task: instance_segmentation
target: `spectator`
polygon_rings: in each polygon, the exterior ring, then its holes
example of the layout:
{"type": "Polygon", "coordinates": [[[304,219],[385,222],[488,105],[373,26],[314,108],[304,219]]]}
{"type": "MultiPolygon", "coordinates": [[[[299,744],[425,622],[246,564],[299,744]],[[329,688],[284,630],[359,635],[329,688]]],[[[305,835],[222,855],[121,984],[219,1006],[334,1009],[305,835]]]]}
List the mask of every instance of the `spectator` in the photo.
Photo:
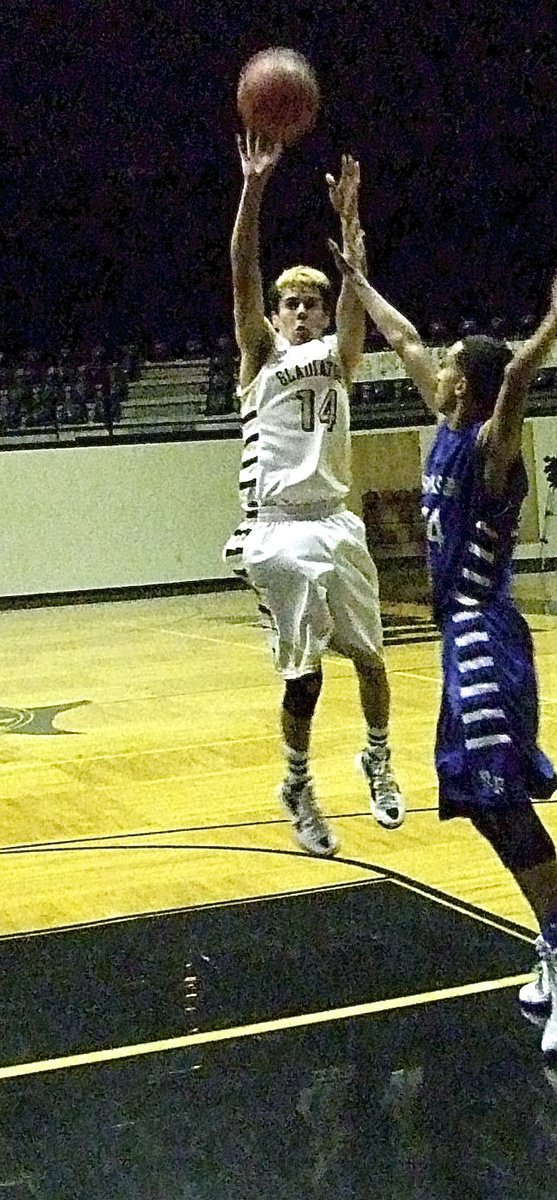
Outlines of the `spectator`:
{"type": "Polygon", "coordinates": [[[366,331],[366,350],[371,353],[379,351],[386,348],[386,343],[379,331],[369,327],[366,331]]]}
{"type": "Polygon", "coordinates": [[[528,313],[520,318],[518,325],[518,337],[523,340],[526,340],[532,333],[535,328],[537,323],[535,315],[531,313],[528,313]]]}
{"type": "Polygon", "coordinates": [[[26,426],[33,426],[39,420],[40,398],[40,392],[44,377],[44,369],[41,363],[40,356],[37,350],[30,348],[24,354],[20,377],[22,386],[23,422],[26,426]]]}
{"type": "Polygon", "coordinates": [[[78,402],[77,397],[78,357],[67,344],[60,350],[59,365],[60,378],[63,394],[63,399],[60,419],[62,423],[72,423],[80,419],[77,415],[78,402]]]}
{"type": "Polygon", "coordinates": [[[489,335],[503,342],[509,335],[509,327],[508,323],[504,317],[500,315],[496,315],[489,321],[489,335]]]}
{"type": "Polygon", "coordinates": [[[76,374],[75,381],[72,387],[72,397],[71,420],[79,424],[87,423],[92,415],[92,406],[89,379],[89,366],[85,363],[81,363],[76,369],[76,374]]]}
{"type": "Polygon", "coordinates": [[[446,345],[452,340],[444,323],[438,320],[433,320],[429,326],[427,340],[432,346],[439,346],[446,345]]]}
{"type": "Polygon", "coordinates": [[[152,358],[153,362],[159,363],[167,361],[169,357],[169,349],[167,343],[162,340],[158,340],[153,343],[152,358]]]}
{"type": "Polygon", "coordinates": [[[11,371],[8,365],[6,355],[0,351],[0,430],[3,432],[9,428],[9,392],[11,377],[11,371]]]}
{"type": "Polygon", "coordinates": [[[36,415],[38,423],[58,427],[62,419],[65,397],[61,370],[52,360],[47,367],[42,381],[38,389],[38,407],[36,415]]]}
{"type": "Polygon", "coordinates": [[[236,372],[234,347],[232,341],[227,337],[223,336],[218,341],[216,351],[211,357],[209,368],[209,379],[206,410],[206,416],[220,415],[234,411],[235,379],[236,372]]]}
{"type": "Polygon", "coordinates": [[[467,337],[477,335],[480,331],[477,321],[471,317],[461,318],[458,326],[457,335],[458,339],[463,339],[467,337]]]}
{"type": "Polygon", "coordinates": [[[89,388],[90,396],[93,402],[93,419],[104,424],[112,432],[111,389],[111,377],[108,352],[105,347],[99,344],[93,348],[89,370],[89,388]]]}
{"type": "Polygon", "coordinates": [[[119,357],[119,364],[125,376],[128,383],[137,381],[141,376],[142,358],[139,347],[134,343],[129,343],[123,347],[121,355],[119,357]]]}
{"type": "Polygon", "coordinates": [[[109,367],[110,385],[110,405],[112,424],[122,419],[122,407],[128,396],[128,382],[129,378],[126,367],[127,360],[125,355],[117,355],[109,367]]]}

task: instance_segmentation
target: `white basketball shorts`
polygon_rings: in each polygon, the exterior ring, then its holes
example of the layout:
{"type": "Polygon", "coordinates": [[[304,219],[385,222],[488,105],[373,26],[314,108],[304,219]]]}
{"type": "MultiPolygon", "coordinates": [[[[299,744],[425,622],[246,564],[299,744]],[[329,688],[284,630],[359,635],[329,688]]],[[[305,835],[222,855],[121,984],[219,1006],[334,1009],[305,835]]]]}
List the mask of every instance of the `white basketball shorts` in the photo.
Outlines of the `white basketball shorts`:
{"type": "Polygon", "coordinates": [[[363,522],[351,512],[344,510],[321,519],[303,520],[298,519],[258,520],[244,541],[242,559],[249,581],[259,595],[263,611],[268,610],[271,645],[276,667],[285,679],[292,679],[318,670],[325,648],[329,647],[351,659],[369,661],[370,656],[382,655],[383,641],[380,613],[377,570],[367,548],[363,522]]]}

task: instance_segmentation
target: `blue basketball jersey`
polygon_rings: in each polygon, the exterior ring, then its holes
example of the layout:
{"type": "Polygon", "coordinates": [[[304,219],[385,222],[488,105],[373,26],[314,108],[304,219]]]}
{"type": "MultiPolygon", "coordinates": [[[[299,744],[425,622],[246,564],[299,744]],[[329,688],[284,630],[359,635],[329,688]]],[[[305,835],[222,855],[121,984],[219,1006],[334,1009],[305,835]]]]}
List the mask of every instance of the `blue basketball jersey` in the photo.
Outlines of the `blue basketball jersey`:
{"type": "Polygon", "coordinates": [[[538,702],[531,636],[527,624],[514,605],[510,593],[511,562],[521,504],[527,492],[527,477],[522,459],[517,460],[502,496],[491,496],[484,482],[483,450],[477,443],[481,422],[460,431],[445,424],[439,427],[429,456],[423,480],[423,511],[426,521],[434,616],[443,634],[443,687],[435,750],[441,819],[472,814],[476,808],[503,807],[551,795],[557,784],[552,765],[537,745],[538,702]]]}
{"type": "Polygon", "coordinates": [[[522,458],[517,462],[504,495],[496,497],[488,493],[483,478],[482,452],[477,443],[481,423],[456,431],[444,422],[439,428],[428,458],[423,478],[422,512],[425,518],[429,565],[431,577],[434,616],[441,625],[445,615],[457,607],[483,607],[497,597],[509,596],[510,567],[521,505],[527,492],[527,478],[522,458]]]}

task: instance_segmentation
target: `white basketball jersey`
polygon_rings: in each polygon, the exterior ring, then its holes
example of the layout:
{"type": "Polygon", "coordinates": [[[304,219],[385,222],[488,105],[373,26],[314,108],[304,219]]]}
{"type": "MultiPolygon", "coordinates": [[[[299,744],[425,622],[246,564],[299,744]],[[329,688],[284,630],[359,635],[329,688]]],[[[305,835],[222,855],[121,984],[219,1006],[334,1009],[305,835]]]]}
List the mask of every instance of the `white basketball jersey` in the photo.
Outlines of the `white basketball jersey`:
{"type": "Polygon", "coordinates": [[[346,378],[340,361],[336,334],[294,346],[277,334],[269,357],[255,378],[240,394],[244,448],[240,473],[240,493],[244,510],[253,516],[261,505],[291,506],[340,501],[347,495],[350,485],[349,399],[346,378]]]}

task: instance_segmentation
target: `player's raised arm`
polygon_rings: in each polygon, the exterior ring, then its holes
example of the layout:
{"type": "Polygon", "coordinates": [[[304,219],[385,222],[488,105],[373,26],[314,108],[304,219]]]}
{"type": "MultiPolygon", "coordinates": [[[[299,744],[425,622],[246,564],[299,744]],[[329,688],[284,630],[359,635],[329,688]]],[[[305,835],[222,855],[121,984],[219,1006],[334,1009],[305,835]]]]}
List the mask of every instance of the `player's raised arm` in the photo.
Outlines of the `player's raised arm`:
{"type": "Polygon", "coordinates": [[[343,255],[334,241],[328,241],[337,266],[347,283],[351,286],[378,329],[401,359],[409,376],[417,386],[425,402],[432,411],[437,412],[436,396],[437,376],[433,360],[414,326],[373,288],[362,272],[351,264],[347,256],[343,255]]]}
{"type": "Polygon", "coordinates": [[[505,480],[508,468],[520,453],[523,422],[526,408],[529,384],[535,372],[543,361],[557,336],[557,274],[553,280],[548,311],[535,331],[517,350],[505,369],[504,380],[498,395],[492,415],[481,430],[481,439],[487,451],[486,472],[487,482],[497,491],[505,480]]]}
{"type": "Polygon", "coordinates": [[[259,261],[259,215],[263,193],[267,182],[282,152],[280,144],[269,144],[248,130],[244,144],[238,135],[237,141],[243,170],[244,184],[231,240],[231,257],[236,338],[241,353],[240,384],[245,387],[257,373],[268,352],[271,330],[265,318],[263,290],[259,261]]]}
{"type": "MultiPolygon", "coordinates": [[[[331,174],[325,175],[332,205],[340,218],[344,254],[348,262],[354,267],[365,272],[366,268],[364,241],[359,219],[358,206],[360,175],[359,163],[349,155],[342,155],[341,175],[337,183],[331,174]]],[[[344,277],[336,311],[336,324],[339,353],[348,377],[352,378],[364,349],[365,327],[365,311],[357,294],[344,277]]]]}

